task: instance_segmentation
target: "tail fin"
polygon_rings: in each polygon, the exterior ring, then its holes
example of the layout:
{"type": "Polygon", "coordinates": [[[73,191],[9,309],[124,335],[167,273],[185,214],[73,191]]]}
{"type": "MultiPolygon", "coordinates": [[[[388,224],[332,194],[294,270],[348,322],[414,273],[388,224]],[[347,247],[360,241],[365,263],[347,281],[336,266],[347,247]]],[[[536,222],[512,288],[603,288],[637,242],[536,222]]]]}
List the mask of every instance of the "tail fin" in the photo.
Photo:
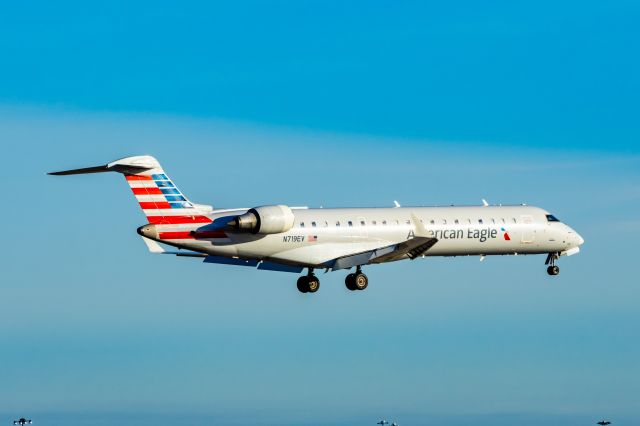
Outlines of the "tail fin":
{"type": "Polygon", "coordinates": [[[68,175],[107,172],[113,171],[124,174],[127,182],[149,222],[153,224],[175,224],[208,223],[212,220],[205,215],[212,210],[211,206],[194,204],[190,202],[165,173],[158,161],[153,156],[136,156],[125,158],[100,166],[49,173],[51,175],[68,175]]]}

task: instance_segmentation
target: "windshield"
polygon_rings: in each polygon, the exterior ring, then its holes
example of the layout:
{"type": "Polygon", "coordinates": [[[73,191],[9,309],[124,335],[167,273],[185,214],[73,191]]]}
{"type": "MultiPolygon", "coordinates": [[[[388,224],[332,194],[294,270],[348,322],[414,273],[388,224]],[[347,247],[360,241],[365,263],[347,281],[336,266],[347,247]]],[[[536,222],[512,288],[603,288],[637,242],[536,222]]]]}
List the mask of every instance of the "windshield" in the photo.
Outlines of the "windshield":
{"type": "Polygon", "coordinates": [[[546,217],[548,222],[560,222],[554,215],[548,214],[546,217]]]}

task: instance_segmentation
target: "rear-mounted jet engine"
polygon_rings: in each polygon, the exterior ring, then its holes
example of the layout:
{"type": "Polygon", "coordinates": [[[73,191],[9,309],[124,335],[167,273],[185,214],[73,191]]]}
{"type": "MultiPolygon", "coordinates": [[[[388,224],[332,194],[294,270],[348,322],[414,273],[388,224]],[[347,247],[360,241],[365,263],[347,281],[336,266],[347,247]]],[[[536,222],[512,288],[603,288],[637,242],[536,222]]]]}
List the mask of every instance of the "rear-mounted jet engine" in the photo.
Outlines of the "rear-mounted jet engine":
{"type": "Polygon", "coordinates": [[[270,206],[262,206],[250,209],[245,213],[234,218],[229,224],[235,232],[243,232],[255,234],[273,234],[285,232],[293,227],[295,217],[290,207],[283,205],[272,205],[270,206]]]}

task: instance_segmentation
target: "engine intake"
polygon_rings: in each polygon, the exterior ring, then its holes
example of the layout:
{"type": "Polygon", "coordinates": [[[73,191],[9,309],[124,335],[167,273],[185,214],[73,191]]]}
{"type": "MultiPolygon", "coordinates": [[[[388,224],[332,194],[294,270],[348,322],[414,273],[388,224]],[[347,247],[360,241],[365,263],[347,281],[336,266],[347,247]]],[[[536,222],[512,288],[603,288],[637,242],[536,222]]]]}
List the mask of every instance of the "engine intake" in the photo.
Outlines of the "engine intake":
{"type": "Polygon", "coordinates": [[[236,232],[245,232],[255,234],[273,234],[285,232],[292,228],[295,220],[295,216],[290,208],[284,205],[274,205],[270,206],[262,206],[250,209],[245,213],[234,218],[229,224],[236,232]]]}

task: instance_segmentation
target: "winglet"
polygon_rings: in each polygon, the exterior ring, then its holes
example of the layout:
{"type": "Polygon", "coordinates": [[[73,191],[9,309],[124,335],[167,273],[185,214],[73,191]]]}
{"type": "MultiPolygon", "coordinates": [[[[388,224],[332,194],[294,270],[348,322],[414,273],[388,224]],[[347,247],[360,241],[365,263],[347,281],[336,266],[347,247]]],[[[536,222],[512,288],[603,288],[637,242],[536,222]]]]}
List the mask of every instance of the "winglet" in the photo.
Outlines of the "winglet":
{"type": "Polygon", "coordinates": [[[394,207],[397,208],[401,207],[401,206],[397,200],[394,200],[394,207]]]}
{"type": "Polygon", "coordinates": [[[489,203],[484,199],[482,199],[483,206],[489,206],[489,203]]]}
{"type": "Polygon", "coordinates": [[[430,236],[424,225],[420,219],[414,214],[416,213],[412,213],[411,218],[415,228],[415,236],[422,237],[430,237],[430,236]]]}

